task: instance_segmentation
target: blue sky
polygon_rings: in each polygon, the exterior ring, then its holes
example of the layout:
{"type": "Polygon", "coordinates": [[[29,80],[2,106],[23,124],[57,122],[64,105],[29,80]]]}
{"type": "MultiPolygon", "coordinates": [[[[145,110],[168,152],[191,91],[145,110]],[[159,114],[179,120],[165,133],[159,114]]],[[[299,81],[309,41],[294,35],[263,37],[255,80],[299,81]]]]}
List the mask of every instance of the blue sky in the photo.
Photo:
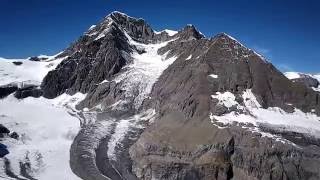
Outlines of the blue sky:
{"type": "Polygon", "coordinates": [[[298,71],[315,73],[320,71],[320,1],[314,0],[250,0],[206,0],[202,1],[188,0],[181,1],[167,0],[153,1],[109,0],[15,0],[0,0],[0,57],[11,58],[20,58],[43,54],[52,55],[64,49],[92,25],[98,22],[111,11],[118,10],[135,17],[144,17],[155,30],[170,29],[179,30],[187,24],[193,24],[209,38],[220,32],[225,32],[235,37],[250,48],[254,49],[264,55],[282,71],[298,71]]]}

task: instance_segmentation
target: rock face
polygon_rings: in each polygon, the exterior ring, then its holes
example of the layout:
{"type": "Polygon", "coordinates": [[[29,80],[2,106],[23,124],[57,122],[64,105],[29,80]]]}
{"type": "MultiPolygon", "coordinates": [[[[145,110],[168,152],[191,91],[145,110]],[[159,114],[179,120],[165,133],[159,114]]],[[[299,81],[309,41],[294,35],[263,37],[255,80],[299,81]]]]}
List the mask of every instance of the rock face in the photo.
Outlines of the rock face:
{"type": "Polygon", "coordinates": [[[40,86],[32,84],[21,82],[23,83],[12,83],[7,85],[1,86],[0,87],[0,99],[6,97],[11,94],[14,93],[14,96],[19,99],[21,99],[29,97],[33,97],[37,98],[41,96],[42,96],[43,92],[42,91],[39,87],[40,86]]]}
{"type": "Polygon", "coordinates": [[[6,155],[9,154],[9,151],[8,151],[6,146],[0,143],[0,158],[2,158],[6,155]]]}
{"type": "Polygon", "coordinates": [[[310,79],[302,81],[305,83],[295,83],[288,79],[262,56],[247,48],[229,35],[222,33],[210,39],[205,38],[194,26],[188,25],[178,32],[173,33],[169,31],[155,32],[144,20],[131,17],[119,12],[114,12],[107,16],[97,25],[92,27],[76,42],[58,56],[68,57],[44,78],[41,87],[44,97],[53,98],[64,93],[73,94],[79,92],[87,94],[86,98],[76,106],[80,109],[89,108],[91,113],[81,112],[80,116],[88,121],[76,137],[70,151],[70,165],[75,174],[83,179],[92,180],[121,179],[220,179],[254,180],[263,179],[320,179],[320,143],[318,134],[311,135],[288,130],[283,131],[265,124],[256,125],[248,123],[235,123],[224,126],[215,118],[232,112],[238,116],[250,114],[246,105],[248,99],[243,96],[249,89],[261,109],[278,108],[289,114],[298,109],[313,116],[320,115],[319,94],[311,89],[316,83],[310,79]],[[230,106],[222,104],[213,95],[225,92],[231,93],[234,98],[230,106]],[[89,121],[94,113],[95,120],[89,121]]]}
{"type": "Polygon", "coordinates": [[[18,87],[12,84],[10,84],[8,85],[0,86],[0,99],[5,97],[11,94],[17,90],[18,88],[18,87]]]}
{"type": "Polygon", "coordinates": [[[42,96],[43,92],[42,91],[38,86],[32,85],[31,86],[27,86],[27,87],[20,88],[15,92],[14,96],[19,99],[22,99],[28,97],[32,97],[37,98],[41,96],[42,96]]]}
{"type": "Polygon", "coordinates": [[[9,134],[10,132],[10,130],[1,124],[0,125],[0,134],[9,134]]]}

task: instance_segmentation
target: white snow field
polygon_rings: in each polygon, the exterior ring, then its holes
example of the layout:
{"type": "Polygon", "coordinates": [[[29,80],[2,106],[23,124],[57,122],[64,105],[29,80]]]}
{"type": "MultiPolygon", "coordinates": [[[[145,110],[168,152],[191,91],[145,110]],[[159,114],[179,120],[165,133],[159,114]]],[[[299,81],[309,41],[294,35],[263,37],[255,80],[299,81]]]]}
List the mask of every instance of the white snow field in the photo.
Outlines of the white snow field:
{"type": "MultiPolygon", "coordinates": [[[[32,61],[25,59],[8,59],[0,58],[0,85],[5,85],[10,83],[17,82],[32,81],[32,82],[40,84],[45,75],[51,70],[52,70],[65,58],[61,58],[53,60],[54,56],[46,56],[50,58],[49,59],[45,61],[32,61]],[[14,65],[13,62],[22,62],[22,64],[20,65],[14,65]]],[[[42,58],[45,55],[41,55],[42,58]]]]}
{"type": "MultiPolygon", "coordinates": [[[[71,108],[74,113],[74,105],[86,96],[82,94],[78,94],[71,96],[64,94],[55,99],[35,98],[30,97],[22,100],[18,100],[12,95],[0,100],[0,123],[11,130],[11,132],[17,132],[20,136],[18,140],[7,137],[0,143],[7,145],[10,153],[6,157],[10,162],[10,168],[13,173],[21,178],[23,178],[20,174],[20,163],[30,163],[31,167],[27,172],[36,179],[45,180],[54,180],[58,179],[65,180],[78,180],[79,178],[72,173],[69,164],[69,152],[71,144],[80,127],[80,123],[79,119],[71,115],[71,108]]],[[[0,85],[12,83],[17,83],[30,82],[40,84],[45,75],[51,70],[55,68],[64,58],[53,60],[54,56],[50,56],[48,60],[44,61],[32,61],[21,59],[17,60],[5,59],[0,59],[0,85]],[[20,61],[24,63],[18,66],[13,64],[12,61],[20,61]]],[[[4,159],[0,159],[0,179],[11,179],[5,175],[4,165],[4,159]]]]}
{"type": "Polygon", "coordinates": [[[30,162],[32,170],[31,170],[30,174],[35,178],[43,180],[64,179],[69,180],[78,179],[72,172],[69,165],[69,149],[74,137],[80,128],[78,119],[70,115],[64,108],[53,105],[55,104],[54,100],[48,100],[44,98],[28,98],[21,100],[17,99],[12,95],[0,101],[0,115],[1,123],[12,131],[17,132],[20,136],[19,141],[11,138],[6,138],[2,143],[8,146],[9,154],[5,157],[10,160],[12,170],[17,176],[20,172],[19,162],[30,162]]]}
{"type": "Polygon", "coordinates": [[[249,124],[254,126],[251,130],[257,131],[260,125],[265,125],[284,131],[289,131],[306,134],[317,137],[320,137],[320,117],[313,113],[305,113],[300,110],[295,108],[295,111],[292,113],[288,113],[281,109],[277,107],[269,107],[268,109],[264,109],[258,102],[256,98],[249,88],[242,95],[244,101],[244,105],[240,105],[239,103],[235,101],[235,96],[232,92],[227,92],[221,93],[219,92],[211,97],[219,100],[219,104],[223,105],[228,108],[233,106],[237,106],[237,109],[240,109],[244,111],[244,113],[231,112],[220,116],[210,114],[210,118],[214,125],[219,126],[215,123],[218,122],[222,123],[225,125],[236,123],[244,127],[250,128],[249,124]]]}

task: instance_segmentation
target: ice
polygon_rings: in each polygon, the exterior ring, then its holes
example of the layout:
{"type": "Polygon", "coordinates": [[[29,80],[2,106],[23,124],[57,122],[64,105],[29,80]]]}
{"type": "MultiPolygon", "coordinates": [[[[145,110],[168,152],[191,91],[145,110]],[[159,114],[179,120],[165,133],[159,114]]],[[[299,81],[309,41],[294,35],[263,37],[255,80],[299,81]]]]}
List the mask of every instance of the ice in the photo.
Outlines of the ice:
{"type": "MultiPolygon", "coordinates": [[[[108,151],[107,153],[109,158],[113,160],[116,160],[115,156],[116,148],[117,145],[120,145],[120,143],[131,128],[139,128],[138,123],[142,121],[148,121],[153,118],[155,114],[155,110],[151,109],[137,115],[135,115],[127,119],[123,119],[118,122],[114,131],[108,144],[108,151]]],[[[144,128],[142,126],[140,128],[144,128]]]]}
{"type": "MultiPolygon", "coordinates": [[[[177,57],[174,56],[170,58],[167,58],[168,51],[162,55],[158,54],[158,49],[167,45],[170,41],[154,44],[144,44],[134,41],[125,31],[125,34],[130,44],[137,47],[139,49],[144,49],[145,53],[139,54],[138,52],[134,52],[129,56],[132,58],[133,62],[126,67],[124,67],[128,70],[124,72],[116,77],[114,80],[116,83],[120,83],[121,88],[125,90],[125,95],[124,99],[118,101],[112,105],[111,104],[112,109],[120,109],[125,106],[126,103],[130,102],[130,99],[133,99],[134,107],[137,111],[139,109],[144,99],[148,98],[154,84],[165,69],[176,60],[177,57]]],[[[133,127],[138,128],[139,121],[150,120],[156,112],[153,110],[148,110],[146,111],[128,118],[119,120],[116,124],[115,129],[108,144],[108,157],[112,160],[116,160],[115,153],[116,155],[116,147],[121,144],[122,140],[133,127]]]]}

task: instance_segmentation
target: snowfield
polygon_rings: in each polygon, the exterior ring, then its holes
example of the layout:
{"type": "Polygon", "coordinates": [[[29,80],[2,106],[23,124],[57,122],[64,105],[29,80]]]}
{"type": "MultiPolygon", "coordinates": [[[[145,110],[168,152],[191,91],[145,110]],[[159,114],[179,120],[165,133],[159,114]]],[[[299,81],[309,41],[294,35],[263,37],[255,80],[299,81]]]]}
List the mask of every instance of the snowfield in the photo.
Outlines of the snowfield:
{"type": "MultiPolygon", "coordinates": [[[[24,179],[21,175],[21,164],[30,164],[30,168],[26,169],[27,173],[36,179],[45,180],[54,180],[58,179],[65,180],[76,180],[80,179],[71,171],[69,164],[69,150],[75,136],[78,132],[80,128],[80,122],[78,118],[71,115],[76,115],[74,108],[77,103],[85,97],[85,94],[78,93],[73,96],[64,94],[56,98],[51,100],[43,98],[34,98],[30,97],[22,100],[18,100],[12,95],[0,100],[0,123],[11,130],[11,132],[16,132],[20,135],[18,140],[12,138],[6,137],[0,142],[8,146],[9,153],[5,158],[10,161],[9,168],[17,177],[24,179]]],[[[58,59],[54,59],[55,56],[47,56],[41,55],[49,59],[45,61],[31,61],[23,59],[0,59],[0,85],[5,85],[11,83],[25,83],[27,82],[39,85],[44,77],[49,71],[54,69],[64,58],[58,59]],[[22,62],[21,66],[12,63],[16,61],[22,62]]],[[[0,179],[12,179],[5,174],[5,159],[0,159],[0,179]]]]}
{"type": "MultiPolygon", "coordinates": [[[[0,58],[0,86],[15,82],[18,82],[31,81],[35,83],[40,84],[42,80],[47,73],[55,68],[64,58],[56,59],[55,60],[51,59],[55,56],[45,56],[50,58],[49,59],[45,61],[32,61],[25,59],[8,59],[0,58]],[[22,62],[22,64],[20,65],[14,65],[13,62],[22,62]]],[[[45,55],[41,55],[42,58],[45,55]]]]}
{"type": "MultiPolygon", "coordinates": [[[[8,146],[9,153],[6,157],[11,163],[11,169],[16,175],[20,175],[20,162],[28,162],[32,165],[29,174],[38,179],[44,180],[63,179],[69,180],[78,179],[72,172],[69,166],[69,150],[72,142],[80,127],[78,119],[70,115],[64,108],[56,106],[54,100],[49,100],[42,98],[28,98],[21,100],[17,100],[12,94],[10,96],[0,101],[0,115],[1,123],[12,131],[17,132],[20,136],[19,141],[11,138],[6,138],[2,143],[8,146]]],[[[4,174],[3,166],[1,166],[0,174],[4,174]]]]}
{"type": "Polygon", "coordinates": [[[265,126],[273,128],[277,130],[294,132],[306,134],[319,138],[320,136],[320,117],[313,113],[305,113],[298,109],[297,109],[292,113],[288,113],[281,109],[277,107],[269,107],[268,109],[264,109],[258,102],[256,98],[249,88],[241,95],[244,100],[244,105],[240,105],[239,103],[235,101],[235,95],[230,92],[218,93],[211,97],[219,100],[219,104],[223,105],[228,108],[233,106],[237,106],[237,109],[241,110],[245,113],[238,113],[234,111],[220,116],[210,114],[210,118],[212,123],[218,127],[223,128],[223,127],[216,124],[217,121],[225,125],[237,123],[242,126],[250,129],[256,132],[259,126],[265,126]],[[251,127],[253,124],[254,128],[251,127]]]}

